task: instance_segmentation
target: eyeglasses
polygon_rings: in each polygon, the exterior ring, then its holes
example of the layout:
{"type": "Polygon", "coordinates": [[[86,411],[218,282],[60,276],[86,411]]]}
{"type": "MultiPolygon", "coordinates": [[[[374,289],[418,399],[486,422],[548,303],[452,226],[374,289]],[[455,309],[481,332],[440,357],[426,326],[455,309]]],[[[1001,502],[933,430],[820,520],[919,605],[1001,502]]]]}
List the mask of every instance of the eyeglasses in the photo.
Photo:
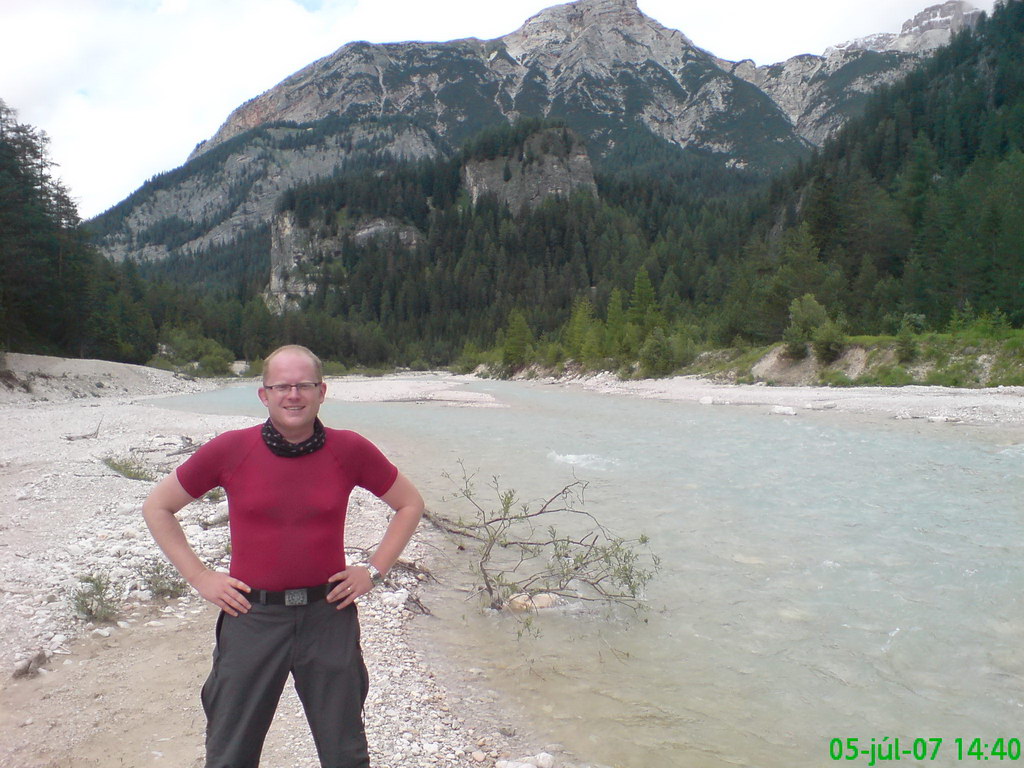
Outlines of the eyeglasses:
{"type": "Polygon", "coordinates": [[[285,384],[285,383],[270,385],[264,385],[264,389],[269,390],[282,395],[287,394],[294,388],[301,394],[307,394],[320,387],[320,383],[316,382],[301,382],[294,384],[285,384]]]}

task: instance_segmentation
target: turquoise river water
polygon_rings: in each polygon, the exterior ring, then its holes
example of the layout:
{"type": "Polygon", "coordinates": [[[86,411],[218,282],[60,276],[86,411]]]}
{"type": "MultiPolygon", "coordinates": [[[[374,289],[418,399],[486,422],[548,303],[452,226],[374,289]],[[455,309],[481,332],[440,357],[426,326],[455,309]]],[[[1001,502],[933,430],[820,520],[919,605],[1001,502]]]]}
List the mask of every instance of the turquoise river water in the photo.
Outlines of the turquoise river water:
{"type": "MultiPolygon", "coordinates": [[[[662,567],[647,591],[649,610],[638,620],[610,622],[605,614],[558,612],[542,619],[540,638],[517,639],[514,623],[481,613],[459,598],[430,607],[443,618],[434,640],[443,653],[483,672],[483,679],[528,719],[537,737],[562,743],[584,760],[625,768],[870,764],[872,739],[883,756],[896,737],[907,764],[958,764],[956,740],[1024,739],[1024,542],[1021,537],[1024,445],[998,445],[968,429],[944,425],[872,424],[820,413],[784,418],[757,408],[717,407],[600,394],[539,384],[479,381],[464,386],[496,397],[502,408],[459,408],[427,403],[327,403],[321,413],[327,425],[356,429],[371,438],[422,488],[431,508],[443,510],[451,487],[442,474],[458,472],[459,460],[478,475],[478,487],[495,474],[525,501],[548,495],[576,477],[587,482],[587,508],[621,535],[647,534],[662,567]],[[914,763],[914,739],[943,739],[936,759],[914,763]],[[829,749],[852,738],[865,753],[837,762],[829,749]]],[[[203,412],[265,416],[251,385],[161,401],[156,404],[203,412]]]]}

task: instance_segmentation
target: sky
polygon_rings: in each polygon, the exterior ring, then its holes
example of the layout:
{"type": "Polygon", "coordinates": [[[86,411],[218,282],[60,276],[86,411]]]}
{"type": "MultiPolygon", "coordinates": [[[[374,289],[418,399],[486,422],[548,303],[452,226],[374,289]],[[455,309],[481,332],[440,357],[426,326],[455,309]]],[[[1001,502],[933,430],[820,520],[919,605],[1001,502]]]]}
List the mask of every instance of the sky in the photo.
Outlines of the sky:
{"type": "MultiPolygon", "coordinates": [[[[212,136],[234,108],[350,41],[391,42],[411,40],[439,41],[471,37],[490,39],[507,34],[556,0],[317,0],[0,0],[0,98],[22,121],[47,133],[54,173],[70,192],[85,220],[119,202],[153,176],[181,165],[197,143],[212,136]]],[[[724,59],[774,63],[802,53],[821,53],[830,45],[877,32],[898,32],[903,22],[938,0],[638,0],[639,9],[665,26],[682,31],[695,44],[724,59]]],[[[975,6],[991,12],[993,0],[972,0],[975,6]]]]}

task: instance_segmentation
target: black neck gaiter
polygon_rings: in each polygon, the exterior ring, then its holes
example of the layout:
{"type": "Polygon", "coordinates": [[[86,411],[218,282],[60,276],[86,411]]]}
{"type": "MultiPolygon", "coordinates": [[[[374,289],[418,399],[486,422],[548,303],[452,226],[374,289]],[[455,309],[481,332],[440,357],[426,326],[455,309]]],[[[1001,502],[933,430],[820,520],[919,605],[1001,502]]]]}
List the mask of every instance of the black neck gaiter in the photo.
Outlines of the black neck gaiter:
{"type": "Polygon", "coordinates": [[[269,418],[262,427],[262,438],[269,449],[277,456],[293,458],[305,455],[317,451],[325,445],[325,432],[322,422],[317,418],[314,423],[314,431],[312,436],[304,441],[296,444],[288,442],[274,426],[269,418]]]}

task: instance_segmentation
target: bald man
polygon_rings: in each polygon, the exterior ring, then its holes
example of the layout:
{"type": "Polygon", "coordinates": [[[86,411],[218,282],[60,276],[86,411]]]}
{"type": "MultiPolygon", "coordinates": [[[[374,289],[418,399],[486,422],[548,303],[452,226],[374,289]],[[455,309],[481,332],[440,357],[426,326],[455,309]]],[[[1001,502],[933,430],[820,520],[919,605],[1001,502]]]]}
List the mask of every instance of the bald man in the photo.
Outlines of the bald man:
{"type": "Polygon", "coordinates": [[[213,667],[200,695],[207,718],[206,768],[256,768],[286,679],[292,675],[324,768],[367,768],[370,762],[361,712],[368,688],[355,600],[369,592],[395,563],[418,525],[425,505],[415,486],[370,442],[355,432],[325,428],[317,416],[326,394],[320,359],[306,347],[290,345],[275,350],[265,361],[259,397],[268,410],[268,420],[261,426],[227,432],[208,442],[154,488],[143,506],[143,515],[156,542],[188,583],[219,609],[213,667]],[[217,486],[225,488],[229,506],[231,561],[228,574],[208,569],[191,548],[176,515],[185,506],[217,486]],[[350,493],[357,484],[384,500],[395,512],[385,534],[366,565],[345,562],[344,531],[350,493]]]}

